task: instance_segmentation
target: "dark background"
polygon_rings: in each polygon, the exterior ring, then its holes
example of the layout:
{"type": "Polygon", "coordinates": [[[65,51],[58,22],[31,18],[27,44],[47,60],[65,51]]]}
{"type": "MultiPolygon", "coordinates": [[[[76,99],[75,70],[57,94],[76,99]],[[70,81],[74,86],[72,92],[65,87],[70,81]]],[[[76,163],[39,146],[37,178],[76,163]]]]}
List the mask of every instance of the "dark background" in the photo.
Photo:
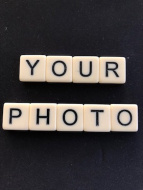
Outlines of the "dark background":
{"type": "Polygon", "coordinates": [[[1,0],[0,3],[0,123],[2,123],[2,111],[4,102],[23,102],[30,103],[34,102],[61,103],[84,103],[103,104],[120,103],[139,104],[139,131],[136,133],[72,133],[48,132],[29,132],[7,131],[0,130],[0,190],[97,190],[143,190],[143,130],[142,126],[143,120],[143,55],[143,4],[142,0],[116,0],[112,1],[102,0],[13,0],[1,0]],[[77,55],[116,56],[124,56],[127,60],[127,81],[125,85],[75,84],[23,83],[19,82],[19,59],[22,54],[68,55],[76,56],[77,55]]]}

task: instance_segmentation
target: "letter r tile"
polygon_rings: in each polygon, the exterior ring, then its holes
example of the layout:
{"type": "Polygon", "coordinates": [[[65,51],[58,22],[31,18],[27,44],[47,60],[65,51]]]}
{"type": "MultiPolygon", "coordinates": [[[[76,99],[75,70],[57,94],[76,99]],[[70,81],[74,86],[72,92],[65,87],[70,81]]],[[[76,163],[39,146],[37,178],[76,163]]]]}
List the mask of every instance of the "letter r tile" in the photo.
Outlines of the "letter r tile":
{"type": "Polygon", "coordinates": [[[3,129],[6,130],[28,130],[29,118],[29,110],[30,104],[28,103],[6,103],[4,104],[3,113],[3,129]]]}
{"type": "Polygon", "coordinates": [[[122,84],[126,82],[126,61],[124,57],[100,57],[100,61],[99,66],[100,64],[99,68],[100,66],[99,72],[100,70],[99,79],[99,83],[107,83],[122,84]]]}
{"type": "Polygon", "coordinates": [[[46,56],[44,55],[22,55],[20,58],[20,73],[19,77],[20,81],[28,82],[32,81],[30,82],[45,82],[46,63],[46,56]]]}

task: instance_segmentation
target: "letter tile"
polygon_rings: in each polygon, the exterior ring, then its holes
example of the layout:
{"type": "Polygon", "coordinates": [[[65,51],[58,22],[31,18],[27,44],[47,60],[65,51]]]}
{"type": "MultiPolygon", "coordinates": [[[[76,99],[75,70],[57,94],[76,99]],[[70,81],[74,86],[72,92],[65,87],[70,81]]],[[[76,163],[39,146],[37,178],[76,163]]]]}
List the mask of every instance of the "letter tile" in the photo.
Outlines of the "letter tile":
{"type": "Polygon", "coordinates": [[[31,82],[44,82],[45,80],[46,63],[46,56],[44,55],[22,55],[20,58],[20,73],[19,77],[20,81],[31,82]]]}
{"type": "Polygon", "coordinates": [[[61,82],[65,83],[68,82],[72,82],[72,56],[47,56],[46,73],[46,81],[49,82],[61,82]]]}
{"type": "Polygon", "coordinates": [[[111,126],[110,111],[110,105],[106,105],[90,104],[85,104],[84,107],[84,131],[91,132],[109,132],[111,130],[111,126]]]}
{"type": "Polygon", "coordinates": [[[81,104],[58,104],[57,109],[57,131],[83,131],[83,105],[81,104]]]}
{"type": "Polygon", "coordinates": [[[134,132],[138,131],[138,106],[134,104],[112,104],[111,107],[111,129],[112,131],[127,132],[134,132]]]}
{"type": "Polygon", "coordinates": [[[73,57],[73,82],[76,83],[98,83],[99,81],[99,57],[95,56],[77,56],[73,57]]]}
{"type": "Polygon", "coordinates": [[[3,129],[6,130],[28,130],[29,116],[29,110],[30,104],[28,103],[6,103],[4,104],[3,115],[3,129]]]}
{"type": "Polygon", "coordinates": [[[121,84],[126,82],[126,61],[124,57],[100,57],[100,67],[99,71],[100,69],[99,79],[99,83],[114,83],[118,84],[119,83],[121,84]]]}
{"type": "Polygon", "coordinates": [[[32,103],[30,106],[30,111],[29,128],[31,130],[48,131],[52,131],[56,130],[56,110],[57,106],[56,105],[58,104],[52,103],[32,103]]]}

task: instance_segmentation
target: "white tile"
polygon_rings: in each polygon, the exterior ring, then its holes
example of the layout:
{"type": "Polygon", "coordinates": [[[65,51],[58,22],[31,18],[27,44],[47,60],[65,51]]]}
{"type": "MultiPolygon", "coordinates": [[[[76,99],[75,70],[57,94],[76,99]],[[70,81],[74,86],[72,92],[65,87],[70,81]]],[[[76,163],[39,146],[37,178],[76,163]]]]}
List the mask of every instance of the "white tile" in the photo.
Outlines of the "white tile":
{"type": "Polygon", "coordinates": [[[44,55],[22,55],[20,58],[20,73],[19,77],[20,81],[31,82],[44,82],[45,80],[46,63],[46,56],[44,55]]]}
{"type": "Polygon", "coordinates": [[[52,131],[56,130],[56,110],[57,106],[56,105],[58,104],[50,103],[32,103],[30,106],[30,112],[29,125],[29,129],[31,130],[48,131],[52,131]]]}
{"type": "Polygon", "coordinates": [[[111,130],[113,131],[134,132],[138,131],[138,106],[134,104],[112,104],[111,107],[111,130]]]}
{"type": "Polygon", "coordinates": [[[3,129],[6,130],[28,130],[29,116],[29,112],[30,104],[28,103],[6,103],[4,104],[3,113],[3,129]]]}
{"type": "Polygon", "coordinates": [[[61,82],[65,83],[68,82],[72,82],[72,56],[47,56],[46,73],[46,81],[49,82],[58,82],[56,83],[61,82]]]}
{"type": "Polygon", "coordinates": [[[99,81],[99,57],[95,56],[77,56],[73,57],[73,82],[76,83],[98,83],[99,81]]]}
{"type": "Polygon", "coordinates": [[[83,105],[81,104],[58,104],[57,109],[57,131],[83,131],[83,105]]]}
{"type": "Polygon", "coordinates": [[[108,132],[111,130],[111,126],[110,109],[110,105],[106,105],[90,104],[85,104],[84,107],[84,131],[91,132],[108,132]]]}
{"type": "Polygon", "coordinates": [[[99,65],[100,69],[98,70],[100,70],[99,77],[99,83],[112,83],[121,84],[126,82],[126,61],[124,57],[100,57],[100,61],[99,65]]]}

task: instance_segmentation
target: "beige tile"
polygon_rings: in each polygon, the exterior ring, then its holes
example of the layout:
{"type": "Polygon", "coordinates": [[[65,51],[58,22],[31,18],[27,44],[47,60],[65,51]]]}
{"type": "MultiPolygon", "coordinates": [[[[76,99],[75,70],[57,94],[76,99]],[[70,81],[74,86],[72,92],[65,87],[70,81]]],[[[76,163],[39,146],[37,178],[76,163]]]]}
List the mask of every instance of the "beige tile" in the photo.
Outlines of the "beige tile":
{"type": "Polygon", "coordinates": [[[120,131],[126,132],[124,131],[130,132],[134,132],[138,131],[138,106],[134,104],[112,104],[111,107],[111,130],[114,131],[120,131]]]}
{"type": "Polygon", "coordinates": [[[58,104],[50,103],[32,103],[30,106],[30,112],[29,125],[29,129],[31,130],[48,131],[52,131],[56,130],[56,110],[57,106],[56,105],[58,104]]]}
{"type": "Polygon", "coordinates": [[[46,56],[44,55],[22,55],[20,58],[20,73],[19,77],[20,81],[27,82],[44,82],[45,80],[46,64],[46,56]]]}
{"type": "Polygon", "coordinates": [[[73,57],[73,82],[76,83],[98,83],[99,81],[99,57],[93,56],[77,56],[73,57]]]}
{"type": "Polygon", "coordinates": [[[83,105],[81,104],[58,104],[57,109],[57,131],[83,131],[83,105]]]}
{"type": "Polygon", "coordinates": [[[65,83],[68,82],[72,82],[72,56],[47,56],[46,73],[46,81],[49,82],[58,82],[56,83],[61,82],[65,83]]]}
{"type": "Polygon", "coordinates": [[[6,130],[28,130],[29,116],[29,110],[30,104],[28,103],[6,103],[4,104],[3,113],[3,129],[6,130]]]}
{"type": "Polygon", "coordinates": [[[124,57],[100,57],[100,67],[99,71],[100,69],[99,79],[99,83],[112,83],[121,84],[126,82],[126,61],[124,57]]]}
{"type": "Polygon", "coordinates": [[[85,104],[84,107],[84,131],[91,132],[108,132],[111,130],[111,126],[110,109],[110,105],[106,105],[92,104],[85,104]]]}

